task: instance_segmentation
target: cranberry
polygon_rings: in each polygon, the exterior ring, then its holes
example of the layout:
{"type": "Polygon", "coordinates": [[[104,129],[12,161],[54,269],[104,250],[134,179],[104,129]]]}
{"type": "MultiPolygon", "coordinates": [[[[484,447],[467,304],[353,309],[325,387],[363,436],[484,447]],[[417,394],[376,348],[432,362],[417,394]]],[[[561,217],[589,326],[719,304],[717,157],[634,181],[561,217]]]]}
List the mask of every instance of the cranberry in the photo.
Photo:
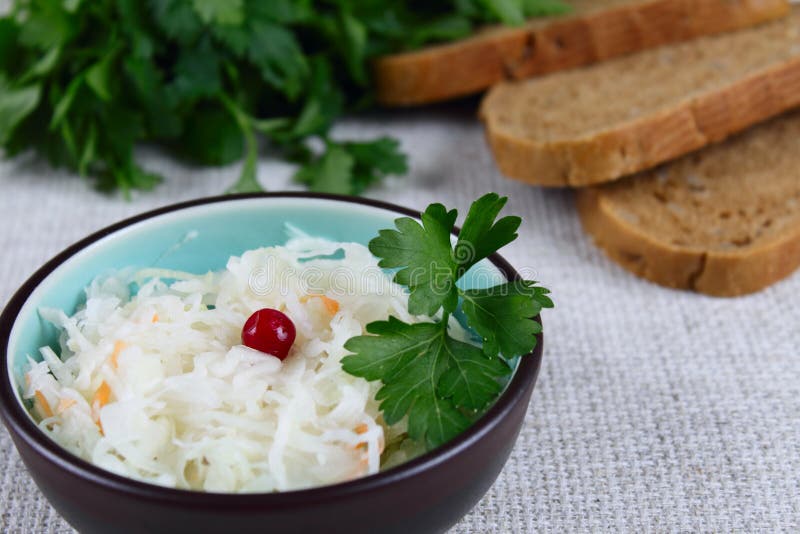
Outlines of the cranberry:
{"type": "Polygon", "coordinates": [[[296,331],[293,322],[283,313],[274,309],[266,308],[257,311],[248,318],[242,330],[242,343],[248,347],[273,355],[282,360],[286,358],[296,336],[296,331]]]}

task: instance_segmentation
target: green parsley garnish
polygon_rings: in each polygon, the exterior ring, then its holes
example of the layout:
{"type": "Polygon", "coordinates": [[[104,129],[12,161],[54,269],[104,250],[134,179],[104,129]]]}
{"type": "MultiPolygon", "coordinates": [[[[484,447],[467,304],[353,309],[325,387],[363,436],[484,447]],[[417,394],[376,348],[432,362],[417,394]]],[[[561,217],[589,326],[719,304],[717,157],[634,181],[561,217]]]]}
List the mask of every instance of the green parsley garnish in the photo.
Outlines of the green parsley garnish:
{"type": "Polygon", "coordinates": [[[329,132],[336,119],[346,112],[362,109],[372,104],[369,64],[375,56],[468,36],[477,25],[490,22],[520,24],[527,17],[565,11],[566,6],[558,0],[441,0],[429,2],[395,0],[12,0],[9,14],[0,17],[0,145],[8,157],[31,148],[43,155],[54,165],[65,166],[91,178],[103,189],[151,189],[163,178],[142,168],[134,159],[134,144],[148,141],[200,165],[224,165],[243,160],[241,175],[231,192],[261,191],[256,174],[256,159],[262,147],[299,164],[296,179],[316,191],[356,194],[388,174],[404,174],[408,166],[397,141],[389,138],[356,142],[331,139],[329,132]]]}
{"type": "Polygon", "coordinates": [[[409,289],[409,313],[430,316],[434,322],[407,324],[394,317],[367,325],[367,335],[351,338],[344,347],[355,354],[342,359],[343,369],[350,374],[384,383],[376,396],[386,423],[392,425],[408,415],[408,436],[434,449],[460,433],[493,401],[503,388],[501,378],[511,372],[508,360],[528,353],[535,347],[542,325],[534,319],[542,309],[554,306],[546,290],[533,281],[514,280],[486,289],[460,289],[457,281],[475,264],[516,239],[521,218],[512,216],[496,219],[508,199],[491,192],[473,203],[454,247],[450,238],[457,216],[457,210],[448,210],[441,204],[431,204],[421,216],[422,224],[411,218],[395,219],[396,229],[383,230],[369,244],[370,251],[379,258],[381,267],[395,269],[394,281],[409,289]],[[467,324],[484,339],[482,348],[452,338],[447,330],[450,318],[460,303],[467,324]]]}

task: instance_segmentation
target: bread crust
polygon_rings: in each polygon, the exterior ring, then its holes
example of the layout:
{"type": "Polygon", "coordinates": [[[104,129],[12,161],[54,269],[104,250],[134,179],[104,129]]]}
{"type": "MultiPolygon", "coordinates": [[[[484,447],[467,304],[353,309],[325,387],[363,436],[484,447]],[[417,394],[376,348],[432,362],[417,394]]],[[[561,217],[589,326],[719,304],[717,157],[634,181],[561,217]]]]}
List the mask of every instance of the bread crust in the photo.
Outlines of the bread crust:
{"type": "Polygon", "coordinates": [[[672,107],[652,115],[646,115],[591,136],[553,142],[542,142],[507,134],[492,113],[492,92],[481,107],[481,117],[485,124],[488,141],[501,172],[507,176],[531,184],[553,187],[583,187],[611,181],[650,168],[726,138],[755,124],[773,117],[800,105],[800,55],[794,59],[749,75],[726,87],[688,98],[672,107]]]}
{"type": "Polygon", "coordinates": [[[645,49],[754,25],[786,15],[790,8],[787,0],[631,0],[631,4],[567,16],[536,20],[527,27],[496,29],[453,43],[429,47],[419,51],[384,56],[374,61],[373,72],[378,101],[387,106],[412,106],[446,100],[480,92],[503,80],[515,80],[585,65],[645,49]]]}
{"type": "Polygon", "coordinates": [[[713,296],[732,297],[756,292],[792,274],[800,265],[800,228],[790,228],[778,238],[744,249],[725,251],[717,251],[681,246],[660,240],[616,214],[600,188],[589,188],[577,191],[576,203],[583,227],[593,238],[595,242],[614,261],[637,276],[667,287],[692,290],[713,296]]]}

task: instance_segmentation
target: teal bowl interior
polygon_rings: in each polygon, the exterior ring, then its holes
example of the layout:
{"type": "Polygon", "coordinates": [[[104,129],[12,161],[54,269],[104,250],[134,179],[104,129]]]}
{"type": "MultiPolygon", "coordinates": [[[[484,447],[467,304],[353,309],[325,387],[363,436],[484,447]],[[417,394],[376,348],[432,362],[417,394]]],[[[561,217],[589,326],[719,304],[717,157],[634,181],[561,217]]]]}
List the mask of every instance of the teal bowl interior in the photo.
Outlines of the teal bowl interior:
{"type": "MultiPolygon", "coordinates": [[[[57,344],[56,329],[38,316],[39,307],[55,307],[72,314],[83,301],[85,288],[95,277],[117,269],[155,267],[203,273],[224,268],[230,256],[239,255],[248,249],[284,244],[288,238],[288,227],[292,226],[310,235],[334,240],[367,244],[381,229],[393,227],[394,218],[406,215],[387,208],[332,199],[283,196],[220,199],[211,203],[190,206],[149,217],[118,229],[86,246],[55,268],[33,291],[22,307],[12,327],[8,345],[8,371],[19,401],[24,406],[20,393],[22,370],[28,356],[40,360],[38,347],[57,344]]],[[[501,282],[506,278],[490,261],[484,260],[469,271],[458,285],[468,288],[482,288],[501,282]]]]}

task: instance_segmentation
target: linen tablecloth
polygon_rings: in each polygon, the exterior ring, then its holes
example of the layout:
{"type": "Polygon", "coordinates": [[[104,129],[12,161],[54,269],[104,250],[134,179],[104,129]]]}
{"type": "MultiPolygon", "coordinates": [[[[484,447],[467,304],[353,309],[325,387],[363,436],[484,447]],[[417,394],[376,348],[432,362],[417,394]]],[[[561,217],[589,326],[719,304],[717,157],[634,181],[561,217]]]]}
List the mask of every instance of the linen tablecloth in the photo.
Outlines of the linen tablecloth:
{"type": "MultiPolygon", "coordinates": [[[[435,200],[464,213],[473,199],[491,190],[511,197],[506,211],[525,217],[518,240],[502,252],[517,269],[551,287],[557,307],[544,313],[545,337],[543,365],[524,426],[510,460],[494,486],[472,512],[452,529],[458,533],[565,531],[793,531],[800,525],[800,274],[756,295],[735,299],[719,299],[666,289],[637,279],[606,259],[582,232],[569,191],[544,190],[505,179],[497,172],[471,109],[455,108],[380,114],[347,120],[335,129],[336,138],[363,138],[386,134],[398,137],[411,158],[411,172],[367,192],[367,196],[421,209],[435,200]]],[[[189,167],[152,148],[142,147],[137,157],[147,166],[169,177],[155,192],[134,195],[132,200],[98,194],[86,182],[68,172],[55,170],[31,155],[0,163],[0,303],[5,303],[17,287],[48,258],[85,235],[122,218],[169,203],[221,193],[236,179],[239,165],[215,169],[189,167]]],[[[25,471],[5,429],[0,430],[0,532],[69,532],[69,527],[46,502],[25,471]]],[[[263,157],[259,165],[259,176],[268,190],[294,189],[290,166],[263,157]]]]}

